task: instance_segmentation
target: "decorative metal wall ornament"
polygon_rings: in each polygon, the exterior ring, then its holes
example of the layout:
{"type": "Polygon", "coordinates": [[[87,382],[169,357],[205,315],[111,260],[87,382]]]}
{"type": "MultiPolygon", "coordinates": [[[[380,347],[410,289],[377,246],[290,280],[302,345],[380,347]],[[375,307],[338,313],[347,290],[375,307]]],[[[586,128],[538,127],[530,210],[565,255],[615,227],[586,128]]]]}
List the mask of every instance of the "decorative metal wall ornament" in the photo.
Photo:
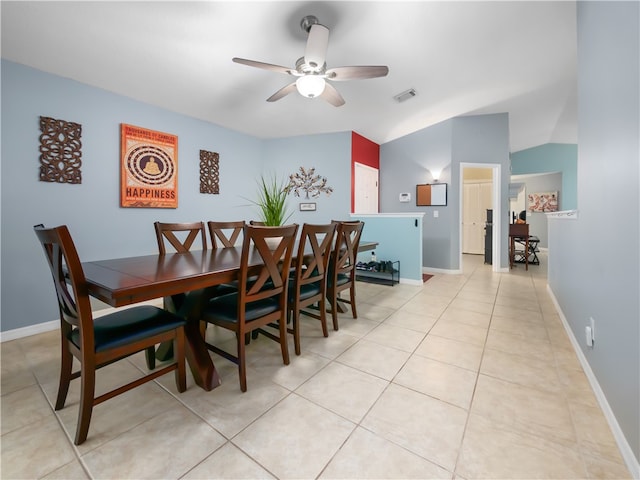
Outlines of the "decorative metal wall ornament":
{"type": "Polygon", "coordinates": [[[310,194],[313,199],[317,197],[322,193],[329,195],[333,192],[333,188],[327,185],[327,178],[315,174],[315,166],[307,170],[301,166],[297,172],[289,176],[289,183],[285,189],[287,193],[293,192],[296,197],[299,197],[301,191],[305,192],[305,198],[309,198],[310,194]]]}
{"type": "Polygon", "coordinates": [[[204,150],[200,150],[200,193],[213,194],[219,194],[219,153],[204,150]]]}
{"type": "Polygon", "coordinates": [[[41,133],[40,138],[40,168],[39,177],[40,181],[62,183],[81,184],[81,138],[82,126],[76,123],[40,116],[40,127],[41,133]]]}

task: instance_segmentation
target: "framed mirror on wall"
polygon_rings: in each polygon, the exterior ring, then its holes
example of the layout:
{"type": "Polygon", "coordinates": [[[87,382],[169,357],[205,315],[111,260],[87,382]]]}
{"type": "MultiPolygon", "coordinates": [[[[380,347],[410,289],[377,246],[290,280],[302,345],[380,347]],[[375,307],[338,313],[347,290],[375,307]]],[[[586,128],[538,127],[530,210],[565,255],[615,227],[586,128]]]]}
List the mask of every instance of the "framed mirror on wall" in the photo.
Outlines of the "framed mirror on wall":
{"type": "Polygon", "coordinates": [[[437,184],[432,184],[416,185],[416,206],[447,206],[447,183],[439,183],[437,184]]]}

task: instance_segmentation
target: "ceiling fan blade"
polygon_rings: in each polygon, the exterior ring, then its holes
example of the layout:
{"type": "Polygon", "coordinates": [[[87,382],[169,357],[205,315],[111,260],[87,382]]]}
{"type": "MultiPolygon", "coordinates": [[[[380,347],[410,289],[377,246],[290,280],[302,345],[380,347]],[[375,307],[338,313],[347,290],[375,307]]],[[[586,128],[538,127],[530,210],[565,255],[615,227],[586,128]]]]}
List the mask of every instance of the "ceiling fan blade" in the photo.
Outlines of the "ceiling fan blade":
{"type": "Polygon", "coordinates": [[[387,75],[389,70],[387,66],[346,66],[342,67],[338,67],[327,70],[326,75],[327,78],[334,81],[342,81],[373,78],[383,77],[387,75]]]}
{"type": "Polygon", "coordinates": [[[329,29],[321,24],[315,24],[310,27],[304,57],[305,63],[315,70],[321,69],[325,63],[326,54],[328,45],[329,29]]]}
{"type": "Polygon", "coordinates": [[[338,107],[344,105],[345,101],[341,95],[332,85],[327,82],[325,88],[323,92],[319,97],[322,98],[326,101],[334,106],[338,107]]]}
{"type": "Polygon", "coordinates": [[[263,69],[276,72],[281,73],[292,75],[292,69],[283,66],[275,65],[267,63],[244,59],[242,58],[234,57],[232,60],[233,62],[249,66],[263,69]]]}
{"type": "Polygon", "coordinates": [[[286,96],[287,95],[296,91],[296,83],[294,82],[288,85],[287,85],[279,90],[266,100],[269,102],[274,102],[286,96]]]}

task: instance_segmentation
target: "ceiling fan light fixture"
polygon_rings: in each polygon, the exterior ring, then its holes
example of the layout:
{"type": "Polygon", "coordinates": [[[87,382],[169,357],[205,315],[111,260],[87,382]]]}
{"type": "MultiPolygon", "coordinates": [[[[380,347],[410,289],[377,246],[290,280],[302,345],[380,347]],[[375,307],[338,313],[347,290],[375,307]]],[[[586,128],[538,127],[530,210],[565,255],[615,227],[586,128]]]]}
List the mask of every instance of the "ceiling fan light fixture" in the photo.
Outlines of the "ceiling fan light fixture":
{"type": "Polygon", "coordinates": [[[324,92],[325,86],[325,79],[319,76],[315,75],[305,75],[300,77],[296,81],[296,86],[299,93],[303,96],[309,98],[314,98],[320,96],[324,92]]]}
{"type": "Polygon", "coordinates": [[[296,60],[295,69],[267,63],[235,57],[231,59],[236,63],[284,74],[294,77],[296,80],[283,87],[265,100],[269,102],[275,102],[297,90],[303,96],[307,98],[314,98],[319,97],[333,106],[338,107],[344,105],[345,101],[331,81],[344,81],[385,77],[390,69],[386,66],[345,66],[333,68],[327,70],[326,57],[329,35],[329,29],[319,23],[316,17],[310,15],[303,18],[301,25],[303,31],[308,33],[304,56],[296,60]]]}

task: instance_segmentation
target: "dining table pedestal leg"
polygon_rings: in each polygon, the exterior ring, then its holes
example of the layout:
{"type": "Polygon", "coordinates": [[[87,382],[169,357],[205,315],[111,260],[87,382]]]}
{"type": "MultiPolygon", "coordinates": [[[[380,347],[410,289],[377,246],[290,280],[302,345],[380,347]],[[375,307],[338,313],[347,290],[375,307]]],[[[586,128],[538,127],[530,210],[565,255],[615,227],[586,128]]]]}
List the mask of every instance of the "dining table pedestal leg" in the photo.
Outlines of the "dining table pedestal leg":
{"type": "Polygon", "coordinates": [[[185,327],[185,333],[186,347],[185,352],[187,361],[196,384],[208,392],[221,385],[221,379],[210,356],[200,329],[200,312],[207,297],[206,289],[165,298],[164,304],[165,308],[183,317],[187,320],[185,327]]]}
{"type": "Polygon", "coordinates": [[[186,347],[186,357],[196,384],[208,392],[222,384],[216,368],[212,361],[201,334],[199,325],[199,321],[188,320],[185,326],[186,347]]]}
{"type": "MultiPolygon", "coordinates": [[[[159,345],[155,353],[155,358],[160,361],[168,361],[173,359],[173,342],[166,342],[159,345]]],[[[176,310],[171,308],[171,304],[168,304],[167,299],[165,299],[163,307],[166,310],[176,313],[176,310]]]]}

